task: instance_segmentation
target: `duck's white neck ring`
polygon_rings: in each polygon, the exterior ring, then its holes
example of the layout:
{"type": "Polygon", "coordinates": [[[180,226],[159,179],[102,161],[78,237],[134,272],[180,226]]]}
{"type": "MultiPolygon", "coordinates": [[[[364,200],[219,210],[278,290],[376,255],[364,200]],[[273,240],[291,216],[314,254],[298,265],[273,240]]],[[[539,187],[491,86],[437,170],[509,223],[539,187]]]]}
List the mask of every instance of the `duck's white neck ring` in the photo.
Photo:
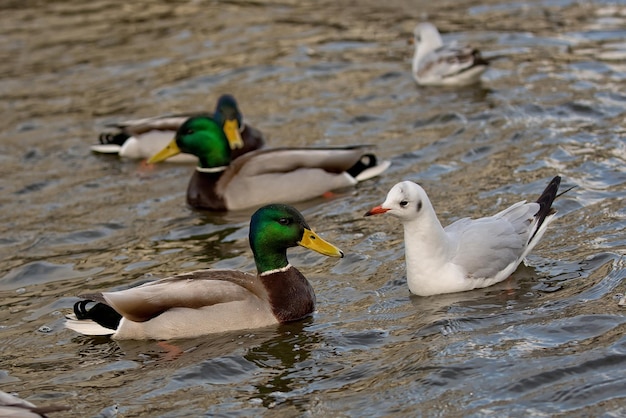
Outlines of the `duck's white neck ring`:
{"type": "Polygon", "coordinates": [[[260,275],[263,276],[271,275],[271,274],[284,272],[290,269],[292,267],[289,262],[285,267],[280,268],[266,271],[261,273],[260,275]]]}
{"type": "Polygon", "coordinates": [[[207,173],[216,173],[221,172],[226,170],[228,166],[221,166],[219,167],[204,168],[202,167],[196,167],[196,170],[200,172],[207,173]]]}

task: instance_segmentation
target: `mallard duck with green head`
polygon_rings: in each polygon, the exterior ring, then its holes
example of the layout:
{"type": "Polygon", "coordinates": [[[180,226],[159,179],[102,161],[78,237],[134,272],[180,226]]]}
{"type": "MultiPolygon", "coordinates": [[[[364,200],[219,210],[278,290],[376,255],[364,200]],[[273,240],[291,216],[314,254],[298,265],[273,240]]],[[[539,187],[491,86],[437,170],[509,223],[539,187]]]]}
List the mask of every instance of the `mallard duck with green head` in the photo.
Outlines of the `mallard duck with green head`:
{"type": "MultiPolygon", "coordinates": [[[[171,140],[180,126],[190,117],[201,115],[211,116],[207,113],[168,115],[142,119],[130,120],[110,125],[114,130],[101,133],[99,137],[100,144],[91,146],[92,151],[99,153],[117,154],[122,157],[134,159],[147,159],[165,147],[171,140]]],[[[229,142],[232,158],[263,147],[265,142],[261,131],[245,123],[237,102],[232,95],[224,94],[218,100],[215,111],[212,116],[221,126],[229,142]]],[[[173,162],[196,162],[197,158],[190,154],[182,154],[169,160],[173,162]]]]}
{"type": "Polygon", "coordinates": [[[343,257],[343,252],[314,233],[302,215],[293,207],[282,204],[271,204],[258,209],[253,215],[250,222],[249,239],[257,269],[257,275],[233,270],[201,270],[178,275],[137,286],[126,290],[83,295],[84,300],[77,302],[74,306],[75,318],[68,318],[66,324],[68,328],[87,335],[111,335],[115,339],[160,339],[189,338],[212,333],[257,328],[299,320],[314,312],[316,302],[314,290],[303,274],[289,263],[286,252],[289,247],[301,246],[331,257],[343,257]],[[88,309],[90,302],[97,302],[88,309]]]}
{"type": "Polygon", "coordinates": [[[237,210],[262,205],[274,201],[289,203],[302,201],[321,196],[326,192],[354,185],[361,181],[378,175],[389,167],[389,161],[378,162],[374,154],[365,152],[372,146],[362,145],[342,147],[295,148],[289,147],[257,150],[233,159],[225,135],[217,122],[210,117],[191,117],[179,128],[174,139],[161,151],[149,159],[149,163],[159,162],[181,153],[194,154],[199,160],[188,186],[187,203],[194,208],[219,211],[228,210],[237,210]]]}

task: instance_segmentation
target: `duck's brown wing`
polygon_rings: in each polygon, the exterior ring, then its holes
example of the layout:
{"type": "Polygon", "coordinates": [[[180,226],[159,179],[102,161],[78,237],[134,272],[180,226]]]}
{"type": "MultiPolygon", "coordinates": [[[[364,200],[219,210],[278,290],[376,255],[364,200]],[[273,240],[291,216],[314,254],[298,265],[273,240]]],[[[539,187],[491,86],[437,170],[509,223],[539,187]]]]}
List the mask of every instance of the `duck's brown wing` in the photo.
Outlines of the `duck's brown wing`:
{"type": "Polygon", "coordinates": [[[255,275],[231,270],[199,270],[148,283],[134,288],[116,292],[103,292],[102,297],[106,303],[122,315],[130,320],[140,322],[149,320],[172,308],[183,307],[196,309],[208,306],[240,300],[244,300],[253,294],[262,298],[266,296],[265,291],[255,275]]]}

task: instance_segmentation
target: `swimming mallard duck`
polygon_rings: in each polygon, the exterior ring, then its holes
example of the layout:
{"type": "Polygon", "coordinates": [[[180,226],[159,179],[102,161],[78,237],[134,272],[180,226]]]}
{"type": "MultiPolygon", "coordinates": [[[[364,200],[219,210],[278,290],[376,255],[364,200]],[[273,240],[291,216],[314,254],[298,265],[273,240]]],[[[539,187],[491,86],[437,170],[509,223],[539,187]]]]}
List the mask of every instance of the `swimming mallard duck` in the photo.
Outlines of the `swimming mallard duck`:
{"type": "MultiPolygon", "coordinates": [[[[174,136],[177,130],[189,117],[209,114],[196,113],[192,114],[171,115],[126,121],[114,124],[115,131],[101,133],[99,137],[100,144],[91,146],[93,152],[118,154],[123,157],[137,159],[144,159],[150,157],[165,147],[174,136]]],[[[242,115],[234,96],[224,94],[218,100],[215,112],[212,117],[220,124],[230,143],[231,153],[233,159],[247,152],[264,147],[264,138],[260,131],[244,123],[242,115]]],[[[197,158],[192,155],[180,155],[169,161],[178,162],[196,162],[197,158]]]]}
{"type": "Polygon", "coordinates": [[[535,202],[520,201],[494,215],[477,219],[463,218],[443,228],[424,189],[412,181],[403,181],[392,187],[383,203],[367,212],[365,216],[388,213],[400,219],[404,227],[404,233],[408,286],[412,293],[422,296],[465,291],[489,286],[502,281],[509,277],[541,239],[557,211],[551,207],[557,195],[561,177],[555,176],[535,202]]]}
{"type": "Polygon", "coordinates": [[[110,335],[116,339],[166,339],[194,337],[211,333],[256,328],[298,320],[312,314],[315,306],[315,292],[305,276],[288,262],[286,252],[289,247],[302,246],[331,257],[343,257],[343,252],[314,233],[300,213],[292,207],[284,204],[271,204],[258,209],[253,215],[250,222],[249,241],[257,268],[257,275],[231,270],[200,270],[159,280],[121,291],[83,295],[84,300],[74,304],[75,319],[67,319],[66,327],[88,335],[110,335]],[[87,310],[89,301],[99,302],[87,310]]]}
{"type": "Polygon", "coordinates": [[[172,142],[160,152],[149,159],[149,163],[159,162],[183,152],[198,156],[199,163],[188,185],[187,201],[191,207],[212,210],[236,210],[265,204],[274,201],[293,203],[317,197],[331,190],[354,185],[358,182],[378,175],[388,168],[390,163],[386,161],[378,164],[375,156],[364,151],[368,146],[331,147],[325,148],[280,148],[259,150],[231,159],[227,140],[217,122],[207,117],[192,117],[181,126],[172,142]]]}
{"type": "Polygon", "coordinates": [[[414,27],[413,40],[415,51],[412,63],[412,73],[415,80],[419,85],[444,86],[460,86],[472,84],[478,82],[482,73],[486,70],[489,64],[481,55],[477,49],[464,45],[444,44],[439,32],[433,24],[427,22],[423,22],[414,27]]]}

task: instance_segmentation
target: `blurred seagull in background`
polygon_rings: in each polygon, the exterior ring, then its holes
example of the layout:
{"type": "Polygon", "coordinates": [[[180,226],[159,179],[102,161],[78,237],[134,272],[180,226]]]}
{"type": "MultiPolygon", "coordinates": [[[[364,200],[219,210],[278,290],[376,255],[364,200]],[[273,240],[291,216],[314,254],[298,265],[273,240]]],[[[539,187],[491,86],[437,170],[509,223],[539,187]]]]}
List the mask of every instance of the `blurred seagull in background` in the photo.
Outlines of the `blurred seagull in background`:
{"type": "Polygon", "coordinates": [[[469,46],[453,44],[445,45],[438,30],[432,23],[423,22],[414,27],[413,40],[415,51],[412,63],[412,73],[415,80],[419,85],[432,86],[461,86],[468,85],[478,82],[482,74],[487,68],[489,64],[481,55],[479,51],[469,46]]]}

